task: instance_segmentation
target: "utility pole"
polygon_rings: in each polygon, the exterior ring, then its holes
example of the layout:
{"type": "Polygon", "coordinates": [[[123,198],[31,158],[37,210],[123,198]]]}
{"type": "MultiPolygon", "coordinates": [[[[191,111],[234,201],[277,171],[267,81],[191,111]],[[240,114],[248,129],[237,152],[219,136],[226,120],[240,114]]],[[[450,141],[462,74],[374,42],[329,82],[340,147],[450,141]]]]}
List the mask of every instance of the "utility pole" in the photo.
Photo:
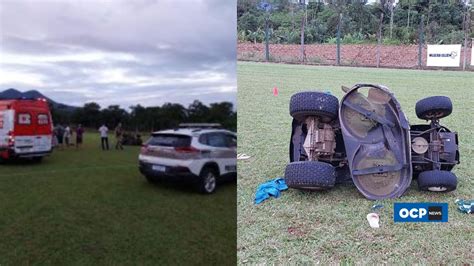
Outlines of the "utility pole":
{"type": "Polygon", "coordinates": [[[269,26],[270,12],[272,8],[272,5],[264,0],[260,2],[259,7],[260,9],[264,11],[265,17],[264,15],[265,27],[265,60],[268,62],[270,60],[269,53],[269,26]]]}
{"type": "Polygon", "coordinates": [[[305,53],[304,39],[305,23],[306,12],[305,11],[306,9],[305,0],[300,0],[300,5],[301,5],[303,9],[303,13],[301,21],[301,58],[302,62],[305,62],[306,58],[305,53]]]}
{"type": "Polygon", "coordinates": [[[340,41],[341,29],[342,17],[342,13],[340,13],[339,16],[339,21],[337,27],[337,33],[336,40],[337,48],[336,55],[337,65],[340,65],[340,41]]]}
{"type": "Polygon", "coordinates": [[[407,22],[407,28],[406,26],[407,30],[410,26],[410,17],[411,7],[410,0],[408,0],[408,7],[407,22]]]}
{"type": "Polygon", "coordinates": [[[393,25],[394,19],[393,21],[394,9],[393,11],[394,7],[392,1],[390,1],[390,39],[392,39],[393,25]]]}
{"type": "Polygon", "coordinates": [[[384,14],[382,9],[380,16],[380,22],[378,34],[378,42],[377,49],[376,64],[377,69],[380,65],[380,58],[382,38],[382,30],[383,20],[384,14]]]}
{"type": "Polygon", "coordinates": [[[268,63],[269,60],[269,23],[268,14],[266,14],[265,19],[265,58],[268,63]]]}
{"type": "MultiPolygon", "coordinates": [[[[468,36],[470,17],[470,13],[468,3],[467,5],[467,1],[465,4],[465,12],[463,18],[464,39],[464,43],[463,62],[463,70],[466,70],[467,60],[468,36]]],[[[473,66],[474,62],[471,62],[471,66],[472,64],[473,66]]],[[[471,53],[473,52],[471,48],[471,53]]]]}
{"type": "Polygon", "coordinates": [[[421,17],[419,29],[419,42],[418,47],[418,66],[421,70],[422,66],[422,50],[424,43],[424,15],[421,16],[421,17]]]}

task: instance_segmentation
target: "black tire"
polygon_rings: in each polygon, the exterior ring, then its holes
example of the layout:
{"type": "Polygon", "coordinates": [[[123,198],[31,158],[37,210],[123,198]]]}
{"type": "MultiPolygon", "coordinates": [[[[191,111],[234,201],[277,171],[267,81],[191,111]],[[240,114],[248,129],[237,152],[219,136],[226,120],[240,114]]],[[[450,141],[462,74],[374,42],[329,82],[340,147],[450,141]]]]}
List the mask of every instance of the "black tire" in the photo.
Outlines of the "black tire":
{"type": "Polygon", "coordinates": [[[443,96],[435,96],[426,98],[419,100],[416,104],[415,109],[417,117],[421,119],[427,120],[436,119],[440,119],[449,115],[452,113],[452,103],[449,97],[443,96]]]}
{"type": "Polygon", "coordinates": [[[338,99],[334,96],[323,92],[308,91],[306,92],[300,92],[295,94],[291,97],[290,102],[289,110],[291,116],[300,121],[301,121],[307,116],[318,116],[322,118],[324,122],[328,122],[336,119],[338,115],[339,103],[338,99]]]}
{"type": "Polygon", "coordinates": [[[150,175],[144,175],[148,182],[152,184],[155,184],[159,182],[158,178],[154,177],[150,175]]]}
{"type": "Polygon", "coordinates": [[[217,180],[218,176],[217,172],[213,169],[209,167],[205,167],[201,172],[199,178],[198,187],[200,192],[206,194],[211,194],[215,192],[217,185],[217,180]],[[213,186],[212,186],[207,182],[214,182],[213,186]],[[210,181],[209,178],[213,179],[213,181],[210,181]]]}
{"type": "Polygon", "coordinates": [[[327,163],[315,161],[300,161],[298,162],[293,162],[287,165],[285,172],[285,178],[286,184],[290,187],[298,189],[318,190],[327,189],[334,187],[336,179],[336,175],[335,168],[331,165],[327,163]]]}
{"type": "Polygon", "coordinates": [[[432,170],[426,171],[420,173],[417,180],[419,190],[425,191],[440,192],[447,192],[455,190],[457,186],[457,178],[455,174],[449,171],[437,170],[432,170]]]}
{"type": "Polygon", "coordinates": [[[37,157],[33,157],[32,160],[34,163],[41,163],[43,159],[43,157],[39,156],[37,157]]]}

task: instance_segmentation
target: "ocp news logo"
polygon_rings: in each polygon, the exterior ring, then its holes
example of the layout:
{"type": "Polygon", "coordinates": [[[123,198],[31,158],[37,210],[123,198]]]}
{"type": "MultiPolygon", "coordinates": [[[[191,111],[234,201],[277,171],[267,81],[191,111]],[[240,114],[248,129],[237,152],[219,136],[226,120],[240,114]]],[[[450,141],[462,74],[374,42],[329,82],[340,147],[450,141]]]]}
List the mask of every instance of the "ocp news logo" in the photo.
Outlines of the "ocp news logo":
{"type": "Polygon", "coordinates": [[[394,222],[448,222],[448,203],[394,203],[394,222]]]}

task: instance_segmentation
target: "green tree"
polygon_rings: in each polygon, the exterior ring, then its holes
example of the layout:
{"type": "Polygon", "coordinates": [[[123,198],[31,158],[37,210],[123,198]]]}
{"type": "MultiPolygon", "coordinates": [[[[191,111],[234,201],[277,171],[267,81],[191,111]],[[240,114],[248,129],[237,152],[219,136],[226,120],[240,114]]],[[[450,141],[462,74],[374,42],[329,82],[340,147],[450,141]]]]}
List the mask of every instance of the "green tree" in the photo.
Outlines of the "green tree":
{"type": "Polygon", "coordinates": [[[188,120],[194,122],[211,122],[213,121],[209,121],[209,115],[210,111],[208,107],[198,100],[196,100],[191,104],[190,104],[187,110],[188,116],[188,120]]]}

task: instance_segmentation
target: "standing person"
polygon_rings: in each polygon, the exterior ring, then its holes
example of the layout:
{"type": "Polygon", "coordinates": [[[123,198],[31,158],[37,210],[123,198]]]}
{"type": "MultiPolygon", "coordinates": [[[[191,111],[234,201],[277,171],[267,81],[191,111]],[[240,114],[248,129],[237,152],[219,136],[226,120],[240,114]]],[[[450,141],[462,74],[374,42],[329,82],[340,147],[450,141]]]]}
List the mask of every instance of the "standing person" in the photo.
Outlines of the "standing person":
{"type": "Polygon", "coordinates": [[[57,127],[58,126],[54,126],[53,131],[53,133],[52,146],[55,147],[58,145],[57,127]]]}
{"type": "Polygon", "coordinates": [[[68,124],[67,125],[64,132],[64,139],[66,147],[69,147],[70,146],[71,132],[72,134],[71,129],[68,124]]]}
{"type": "Polygon", "coordinates": [[[62,149],[63,147],[64,128],[61,124],[58,124],[56,128],[56,133],[58,144],[59,149],[62,149]]]}
{"type": "Polygon", "coordinates": [[[76,130],[76,148],[80,148],[78,147],[82,144],[83,140],[83,137],[84,129],[83,129],[81,124],[79,124],[77,129],[76,130]]]}
{"type": "Polygon", "coordinates": [[[99,129],[99,130],[101,137],[101,142],[102,150],[109,150],[108,134],[108,130],[109,130],[105,124],[103,124],[99,129]]]}
{"type": "Polygon", "coordinates": [[[123,150],[122,142],[123,132],[122,126],[120,122],[115,129],[116,143],[115,148],[118,149],[123,150]]]}

